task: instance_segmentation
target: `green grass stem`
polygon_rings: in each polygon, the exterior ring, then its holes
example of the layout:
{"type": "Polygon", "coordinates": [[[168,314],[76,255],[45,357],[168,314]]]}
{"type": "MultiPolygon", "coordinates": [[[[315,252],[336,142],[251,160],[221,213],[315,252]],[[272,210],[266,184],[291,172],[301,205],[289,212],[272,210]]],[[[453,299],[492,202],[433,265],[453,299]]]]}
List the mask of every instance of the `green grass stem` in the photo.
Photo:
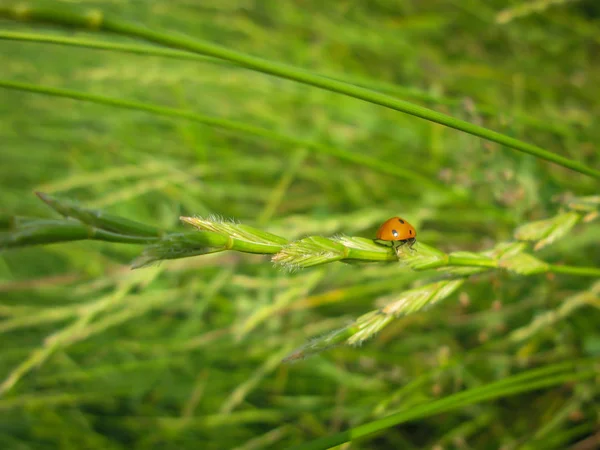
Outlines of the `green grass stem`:
{"type": "Polygon", "coordinates": [[[0,249],[7,248],[17,248],[34,245],[45,245],[64,242],[68,242],[84,240],[96,240],[116,243],[135,244],[141,244],[146,245],[155,242],[157,238],[127,235],[120,234],[92,227],[82,223],[74,221],[56,220],[32,220],[27,226],[23,226],[8,232],[0,232],[0,249]]]}
{"type": "MultiPolygon", "coordinates": [[[[236,121],[202,115],[193,112],[151,104],[71,90],[38,85],[16,81],[0,79],[0,87],[19,90],[101,104],[127,109],[147,112],[158,116],[184,119],[210,126],[220,128],[239,133],[251,135],[286,144],[294,148],[306,148],[314,152],[331,156],[343,161],[370,168],[376,172],[409,180],[421,186],[425,186],[440,191],[448,191],[450,188],[426,176],[421,175],[412,170],[403,168],[388,161],[381,161],[363,154],[354,153],[333,147],[284,135],[236,121]]],[[[294,149],[285,149],[289,151],[294,149]]]]}
{"type": "Polygon", "coordinates": [[[561,156],[539,147],[509,136],[463,120],[457,119],[442,113],[374,91],[318,75],[290,66],[256,57],[207,42],[171,33],[155,31],[140,25],[123,20],[106,16],[98,10],[83,14],[70,9],[44,9],[26,6],[19,7],[0,7],[0,17],[11,19],[48,23],[84,29],[108,31],[129,37],[135,37],[172,48],[189,51],[222,59],[261,72],[342,94],[441,124],[506,146],[595,178],[600,178],[600,170],[591,168],[584,164],[561,156]]]}
{"type": "Polygon", "coordinates": [[[160,229],[146,224],[110,214],[102,211],[85,208],[63,199],[58,199],[48,194],[36,192],[36,195],[49,206],[65,217],[70,217],[79,220],[84,223],[104,230],[126,235],[155,238],[159,238],[163,233],[160,229]]]}
{"type": "MultiPolygon", "coordinates": [[[[232,62],[185,51],[146,45],[111,42],[85,38],[0,30],[0,39],[51,44],[120,52],[148,56],[154,56],[224,65],[236,65],[232,62]]],[[[327,73],[323,75],[336,80],[360,86],[389,94],[433,104],[455,107],[462,107],[464,101],[433,94],[414,88],[405,88],[399,85],[352,76],[327,73]]],[[[563,136],[571,136],[568,125],[561,125],[543,120],[521,113],[511,111],[510,115],[511,119],[537,129],[563,136]]],[[[490,106],[477,103],[477,112],[489,117],[501,117],[505,115],[490,106]]]]}
{"type": "Polygon", "coordinates": [[[57,220],[9,217],[0,218],[0,248],[11,248],[90,239],[133,244],[151,244],[135,262],[133,267],[139,267],[165,259],[176,259],[228,250],[250,253],[272,255],[273,262],[287,269],[293,270],[340,261],[353,262],[402,262],[417,271],[437,269],[462,276],[478,273],[486,269],[502,269],[521,275],[531,275],[549,272],[596,277],[600,276],[600,269],[589,267],[577,267],[548,264],[524,252],[527,244],[521,243],[501,244],[491,251],[482,253],[458,252],[447,254],[427,244],[417,242],[412,250],[400,249],[398,255],[391,247],[378,244],[374,240],[361,237],[341,236],[330,238],[311,236],[294,241],[247,225],[223,220],[216,217],[180,217],[182,221],[196,227],[198,232],[163,232],[151,226],[97,210],[85,208],[72,202],[42,193],[36,193],[40,199],[68,219],[63,221],[57,220]]]}
{"type": "Polygon", "coordinates": [[[549,265],[549,272],[560,274],[565,274],[581,276],[600,277],[600,268],[592,267],[579,267],[563,265],[549,265]]]}
{"type": "MultiPolygon", "coordinates": [[[[381,419],[370,422],[346,431],[329,435],[311,442],[293,447],[293,450],[323,450],[374,434],[381,431],[412,420],[424,418],[433,415],[458,409],[469,405],[541,389],[570,382],[592,378],[597,375],[597,371],[587,367],[576,369],[576,365],[572,363],[567,363],[535,369],[475,388],[460,392],[426,404],[414,407],[410,410],[397,413],[381,419]]],[[[598,361],[593,360],[588,363],[590,366],[598,361]]]]}

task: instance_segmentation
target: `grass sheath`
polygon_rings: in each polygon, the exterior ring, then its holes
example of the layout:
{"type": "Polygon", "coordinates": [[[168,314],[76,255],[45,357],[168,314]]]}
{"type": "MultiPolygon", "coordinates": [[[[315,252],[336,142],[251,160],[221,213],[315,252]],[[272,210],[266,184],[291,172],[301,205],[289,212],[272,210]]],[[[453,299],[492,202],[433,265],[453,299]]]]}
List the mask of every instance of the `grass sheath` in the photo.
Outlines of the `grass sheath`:
{"type": "Polygon", "coordinates": [[[168,47],[217,58],[257,71],[309,85],[359,99],[440,124],[486,139],[595,178],[600,178],[600,170],[589,167],[581,162],[568,159],[537,146],[486,128],[388,95],[336,80],[283,64],[256,57],[207,42],[172,33],[158,31],[120,19],[104,15],[101,11],[95,10],[88,13],[80,13],[74,9],[46,9],[21,5],[16,7],[0,7],[0,17],[24,21],[46,23],[83,29],[110,32],[124,36],[137,38],[168,47]]]}
{"type": "Polygon", "coordinates": [[[103,211],[93,210],[74,204],[63,199],[59,200],[53,196],[40,192],[36,192],[36,195],[49,206],[64,217],[76,219],[86,224],[103,230],[126,235],[154,238],[160,238],[163,232],[155,227],[142,223],[109,214],[103,211]]]}

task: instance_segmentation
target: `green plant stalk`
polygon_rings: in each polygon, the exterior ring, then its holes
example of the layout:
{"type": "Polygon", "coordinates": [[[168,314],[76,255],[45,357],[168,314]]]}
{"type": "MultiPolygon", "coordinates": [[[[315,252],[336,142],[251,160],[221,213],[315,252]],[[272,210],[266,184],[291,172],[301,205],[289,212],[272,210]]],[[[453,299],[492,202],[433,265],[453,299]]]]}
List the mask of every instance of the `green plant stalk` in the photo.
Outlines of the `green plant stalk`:
{"type": "Polygon", "coordinates": [[[56,220],[41,220],[37,221],[32,221],[26,226],[7,232],[0,232],[0,250],[4,248],[16,248],[34,245],[44,245],[63,242],[67,242],[85,240],[96,240],[116,243],[135,244],[150,244],[156,242],[157,238],[138,236],[124,235],[92,227],[76,221],[56,220]]]}
{"type": "Polygon", "coordinates": [[[58,199],[51,195],[40,192],[34,193],[50,207],[65,217],[70,217],[92,226],[108,231],[123,234],[144,237],[153,237],[158,238],[164,233],[160,229],[146,224],[130,220],[122,217],[109,214],[103,211],[88,209],[62,199],[58,199]]]}
{"type": "Polygon", "coordinates": [[[86,29],[107,31],[130,37],[135,37],[169,47],[215,57],[261,72],[339,93],[444,125],[506,146],[599,179],[600,171],[589,167],[579,162],[557,155],[542,148],[468,122],[387,95],[311,73],[283,64],[270,61],[239,52],[207,42],[165,32],[159,32],[122,20],[106,17],[101,11],[93,11],[87,14],[78,13],[71,10],[48,10],[26,6],[19,7],[0,7],[0,17],[17,20],[41,22],[86,29]]]}
{"type": "Polygon", "coordinates": [[[17,216],[12,216],[9,215],[5,216],[0,216],[0,232],[9,232],[25,228],[30,226],[53,225],[57,223],[61,224],[65,222],[60,219],[43,219],[35,217],[17,216]]]}
{"type": "Polygon", "coordinates": [[[478,258],[468,258],[450,255],[438,260],[427,263],[423,263],[418,266],[419,270],[426,270],[449,266],[468,267],[498,268],[498,261],[491,259],[482,257],[478,258]]]}
{"type": "MultiPolygon", "coordinates": [[[[283,265],[291,267],[306,267],[338,261],[357,262],[401,262],[393,251],[373,243],[373,251],[355,248],[318,236],[311,237],[289,243],[283,238],[242,225],[230,225],[242,231],[255,230],[256,236],[235,236],[225,231],[198,231],[165,233],[160,237],[129,235],[99,228],[93,224],[104,225],[95,221],[102,215],[97,211],[80,208],[90,214],[86,216],[78,213],[78,220],[70,219],[63,220],[8,217],[0,217],[0,248],[17,248],[26,246],[85,240],[97,240],[117,243],[150,245],[133,267],[140,267],[156,261],[171,259],[177,259],[228,250],[257,254],[276,255],[272,261],[282,263],[280,256],[286,254],[288,259],[283,265]],[[324,243],[331,250],[323,252],[323,248],[313,248],[302,245],[306,240],[324,243]],[[274,238],[269,242],[260,237],[260,233],[274,238]],[[299,258],[300,264],[294,263],[294,258],[299,258]],[[82,222],[89,219],[91,223],[82,222]]],[[[471,257],[467,258],[441,254],[442,258],[436,255],[433,262],[411,263],[410,258],[419,259],[419,256],[409,255],[405,257],[413,270],[419,271],[447,267],[473,267],[498,268],[498,261],[483,257],[479,258],[471,257]]],[[[582,276],[600,277],[600,269],[592,267],[580,267],[557,265],[546,265],[546,272],[560,273],[582,276]]],[[[107,215],[110,219],[109,224],[136,224],[136,222],[114,216],[107,215]]],[[[67,204],[54,199],[60,210],[67,204]]],[[[347,238],[367,241],[363,238],[347,238]]]]}
{"type": "Polygon", "coordinates": [[[0,79],[0,87],[60,97],[68,98],[127,109],[147,112],[159,116],[181,118],[211,126],[257,136],[296,147],[309,149],[314,151],[332,156],[341,160],[369,168],[377,172],[409,180],[421,185],[440,191],[449,191],[449,187],[435,181],[430,178],[388,162],[379,160],[362,154],[345,151],[337,148],[276,133],[269,130],[234,121],[202,115],[193,112],[151,104],[132,101],[92,94],[83,92],[0,79]]]}
{"type": "MultiPolygon", "coordinates": [[[[502,261],[483,257],[478,258],[455,256],[450,254],[435,261],[420,263],[416,263],[412,265],[413,269],[418,270],[427,270],[445,267],[477,267],[495,269],[502,268],[502,261]]],[[[584,267],[544,264],[544,270],[539,270],[539,273],[556,273],[595,277],[600,277],[600,268],[592,267],[584,267]]],[[[509,267],[504,269],[510,271],[509,267]]]]}
{"type": "Polygon", "coordinates": [[[226,247],[227,250],[239,251],[240,252],[258,254],[274,254],[281,250],[282,246],[277,246],[272,244],[268,244],[252,242],[238,239],[230,238],[226,247]]]}
{"type": "Polygon", "coordinates": [[[549,265],[549,272],[556,273],[583,276],[600,277],[600,268],[590,267],[578,267],[562,265],[549,265]]]}
{"type": "Polygon", "coordinates": [[[392,426],[409,421],[444,412],[448,412],[468,405],[475,404],[480,402],[536,390],[564,383],[583,380],[597,376],[597,370],[591,369],[586,371],[582,371],[575,373],[568,373],[530,382],[507,386],[498,388],[494,390],[488,389],[489,386],[495,387],[494,384],[488,385],[481,391],[472,390],[463,394],[462,392],[454,395],[420,407],[416,407],[410,411],[382,419],[382,423],[372,424],[367,424],[363,427],[358,427],[353,430],[353,435],[355,431],[362,437],[392,426]]]}
{"type": "Polygon", "coordinates": [[[361,250],[349,247],[345,247],[343,259],[344,260],[362,262],[391,262],[398,261],[398,257],[394,253],[390,252],[376,252],[364,250],[361,250]]]}
{"type": "Polygon", "coordinates": [[[427,417],[432,415],[454,410],[469,405],[485,401],[540,389],[572,381],[582,380],[596,376],[598,371],[592,369],[576,372],[572,364],[568,364],[571,368],[567,368],[566,373],[539,379],[535,379],[541,375],[547,375],[539,372],[545,368],[532,370],[528,373],[510,377],[490,384],[454,394],[436,401],[417,406],[407,411],[400,412],[342,432],[320,438],[308,443],[295,446],[292,450],[324,450],[348,442],[354,439],[362,438],[411,420],[427,417]]]}
{"type": "MultiPolygon", "coordinates": [[[[0,30],[0,39],[19,41],[53,44],[103,50],[107,50],[147,56],[156,56],[184,60],[188,60],[228,66],[238,66],[228,61],[180,50],[167,49],[150,45],[126,44],[74,37],[7,31],[0,30]]],[[[422,90],[406,88],[394,84],[351,76],[334,74],[323,74],[330,78],[386,93],[430,103],[454,107],[461,107],[462,100],[450,98],[438,95],[434,95],[422,90]]],[[[561,126],[524,114],[511,112],[511,117],[517,121],[531,127],[563,136],[571,136],[567,126],[561,126]]],[[[477,112],[488,117],[502,116],[496,109],[486,105],[477,104],[477,112]]]]}
{"type": "Polygon", "coordinates": [[[600,269],[591,267],[576,267],[546,264],[524,253],[510,254],[524,244],[503,247],[503,252],[498,253],[499,259],[474,253],[463,252],[447,254],[425,244],[418,243],[415,251],[403,252],[398,255],[391,248],[379,245],[371,240],[358,237],[340,236],[334,239],[314,236],[291,242],[282,237],[247,225],[212,218],[180,217],[182,221],[198,228],[198,232],[164,233],[156,228],[98,210],[88,209],[71,202],[38,192],[37,196],[56,211],[69,219],[65,220],[0,217],[0,249],[87,239],[138,244],[151,244],[133,266],[138,267],[165,259],[175,259],[229,250],[250,253],[275,255],[272,261],[289,268],[301,268],[338,261],[379,262],[404,260],[414,270],[419,271],[442,268],[467,267],[496,269],[500,268],[523,275],[551,272],[585,276],[600,277],[600,269]],[[522,265],[506,263],[520,259],[522,265]],[[535,270],[524,268],[530,264],[535,270]]]}

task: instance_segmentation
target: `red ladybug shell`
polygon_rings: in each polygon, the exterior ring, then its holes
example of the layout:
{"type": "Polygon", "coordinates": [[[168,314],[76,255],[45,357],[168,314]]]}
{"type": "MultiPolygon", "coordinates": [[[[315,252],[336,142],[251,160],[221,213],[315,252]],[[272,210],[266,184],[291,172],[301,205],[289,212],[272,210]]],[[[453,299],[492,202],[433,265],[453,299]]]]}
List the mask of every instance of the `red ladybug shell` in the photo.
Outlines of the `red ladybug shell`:
{"type": "Polygon", "coordinates": [[[393,217],[383,223],[377,232],[376,237],[378,240],[389,241],[400,241],[412,239],[416,238],[416,230],[410,223],[399,217],[393,217]]]}

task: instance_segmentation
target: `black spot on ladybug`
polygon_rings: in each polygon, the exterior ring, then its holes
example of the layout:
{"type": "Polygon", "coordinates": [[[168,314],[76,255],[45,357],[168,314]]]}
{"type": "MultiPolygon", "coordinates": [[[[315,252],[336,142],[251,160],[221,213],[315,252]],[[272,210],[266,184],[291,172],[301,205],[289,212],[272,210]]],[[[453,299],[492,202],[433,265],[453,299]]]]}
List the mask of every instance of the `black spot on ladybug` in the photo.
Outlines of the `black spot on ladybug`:
{"type": "Polygon", "coordinates": [[[413,231],[411,230],[409,230],[409,234],[412,235],[413,233],[413,231]]]}
{"type": "Polygon", "coordinates": [[[404,224],[405,223],[402,219],[398,219],[401,224],[404,224]]]}
{"type": "Polygon", "coordinates": [[[392,234],[394,237],[398,237],[398,233],[397,230],[392,230],[392,234]]]}

